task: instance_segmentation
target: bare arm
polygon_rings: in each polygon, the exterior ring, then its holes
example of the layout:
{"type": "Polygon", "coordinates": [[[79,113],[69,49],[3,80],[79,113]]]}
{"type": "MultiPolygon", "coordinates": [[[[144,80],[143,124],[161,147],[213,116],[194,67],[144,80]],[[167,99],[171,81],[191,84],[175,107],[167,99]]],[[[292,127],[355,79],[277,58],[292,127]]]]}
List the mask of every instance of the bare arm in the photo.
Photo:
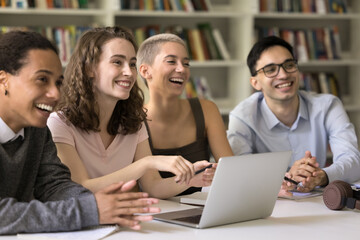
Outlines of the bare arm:
{"type": "Polygon", "coordinates": [[[138,144],[134,158],[134,162],[126,167],[113,172],[113,173],[97,178],[89,178],[87,171],[75,148],[68,144],[60,143],[56,143],[58,151],[58,155],[62,162],[68,166],[72,174],[72,180],[95,192],[113,183],[124,181],[129,181],[133,179],[137,180],[146,173],[148,174],[144,189],[145,191],[149,191],[150,194],[157,197],[162,197],[162,192],[167,192],[166,197],[171,197],[183,191],[188,188],[187,183],[189,183],[194,174],[194,168],[192,164],[180,156],[151,156],[150,148],[147,140],[138,144]],[[171,172],[177,176],[169,179],[163,180],[157,170],[171,172]],[[162,188],[159,194],[158,190],[154,192],[152,190],[156,183],[162,182],[165,181],[161,186],[162,188]],[[171,191],[162,185],[164,184],[171,187],[171,191]]]}
{"type": "Polygon", "coordinates": [[[205,123],[206,132],[211,150],[216,162],[218,161],[220,157],[229,156],[233,156],[233,153],[227,138],[224,123],[220,113],[215,103],[207,100],[201,100],[200,102],[204,113],[205,123]]]}
{"type": "MultiPolygon", "coordinates": [[[[199,161],[193,165],[189,162],[183,158],[179,156],[150,156],[152,157],[147,159],[154,162],[154,167],[146,172],[143,177],[140,178],[140,183],[144,191],[148,192],[151,196],[164,199],[174,196],[184,191],[191,186],[198,185],[199,181],[205,186],[209,185],[209,181],[204,174],[208,174],[211,175],[211,170],[209,169],[195,178],[192,178],[195,170],[196,171],[210,164],[206,161],[199,161]],[[177,176],[169,178],[161,178],[158,170],[166,171],[168,163],[167,162],[171,161],[174,157],[178,158],[194,167],[191,176],[186,181],[178,182],[179,177],[177,176]]],[[[151,150],[147,141],[138,145],[138,147],[135,155],[135,159],[144,159],[145,156],[151,155],[151,150]]]]}
{"type": "MultiPolygon", "coordinates": [[[[93,192],[96,192],[113,183],[123,181],[127,182],[133,179],[136,180],[140,178],[145,172],[148,167],[145,161],[133,163],[126,167],[122,169],[116,171],[112,173],[101,177],[90,179],[88,175],[87,171],[75,148],[69,144],[61,143],[56,143],[57,148],[59,157],[64,164],[68,166],[71,172],[71,176],[72,180],[80,184],[89,189],[93,192]]],[[[121,156],[118,157],[121,158],[121,156]]]]}

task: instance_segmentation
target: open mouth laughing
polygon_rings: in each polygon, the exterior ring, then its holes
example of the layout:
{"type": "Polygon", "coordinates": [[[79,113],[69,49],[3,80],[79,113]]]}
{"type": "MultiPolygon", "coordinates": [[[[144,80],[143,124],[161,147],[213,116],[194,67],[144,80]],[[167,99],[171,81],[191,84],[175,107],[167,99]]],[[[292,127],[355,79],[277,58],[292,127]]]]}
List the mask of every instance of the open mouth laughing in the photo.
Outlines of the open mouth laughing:
{"type": "Polygon", "coordinates": [[[36,104],[36,107],[41,110],[43,111],[50,112],[50,114],[53,110],[53,107],[49,105],[45,104],[36,104]]]}
{"type": "Polygon", "coordinates": [[[288,82],[280,84],[279,84],[275,86],[275,88],[280,89],[290,87],[293,85],[293,82],[288,82]]]}
{"type": "Polygon", "coordinates": [[[171,78],[169,81],[175,84],[177,84],[182,85],[184,81],[184,79],[178,78],[171,78]]]}

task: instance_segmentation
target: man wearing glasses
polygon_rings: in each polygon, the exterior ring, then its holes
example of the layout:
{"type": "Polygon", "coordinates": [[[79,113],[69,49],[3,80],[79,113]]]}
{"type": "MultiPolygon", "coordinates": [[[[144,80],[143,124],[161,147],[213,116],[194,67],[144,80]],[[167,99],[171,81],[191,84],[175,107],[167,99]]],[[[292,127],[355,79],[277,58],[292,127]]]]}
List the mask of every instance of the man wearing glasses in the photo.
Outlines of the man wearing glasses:
{"type": "Polygon", "coordinates": [[[251,73],[250,83],[257,91],[238,105],[230,114],[229,118],[228,139],[235,155],[292,150],[293,154],[287,175],[300,184],[296,185],[288,184],[290,188],[297,187],[298,191],[307,192],[318,186],[324,186],[334,180],[341,180],[349,182],[360,180],[360,156],[354,128],[350,122],[341,102],[337,97],[329,94],[316,94],[299,90],[299,73],[296,59],[294,57],[292,47],[285,41],[280,38],[272,36],[261,40],[254,45],[247,58],[247,63],[251,73]],[[330,145],[333,156],[333,164],[326,166],[326,156],[330,145]]]}

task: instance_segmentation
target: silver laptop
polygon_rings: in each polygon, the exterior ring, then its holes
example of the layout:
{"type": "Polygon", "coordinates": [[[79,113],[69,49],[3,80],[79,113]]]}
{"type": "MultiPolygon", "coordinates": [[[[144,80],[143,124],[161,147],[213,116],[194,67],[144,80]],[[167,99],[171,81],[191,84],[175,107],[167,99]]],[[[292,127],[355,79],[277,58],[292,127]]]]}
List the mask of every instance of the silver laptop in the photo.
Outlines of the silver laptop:
{"type": "Polygon", "coordinates": [[[158,214],[153,215],[155,220],[167,222],[197,228],[204,228],[232,223],[264,218],[271,215],[286,171],[291,158],[291,151],[285,152],[277,152],[256,154],[228,157],[224,157],[219,160],[218,166],[210,189],[204,207],[158,214]]]}

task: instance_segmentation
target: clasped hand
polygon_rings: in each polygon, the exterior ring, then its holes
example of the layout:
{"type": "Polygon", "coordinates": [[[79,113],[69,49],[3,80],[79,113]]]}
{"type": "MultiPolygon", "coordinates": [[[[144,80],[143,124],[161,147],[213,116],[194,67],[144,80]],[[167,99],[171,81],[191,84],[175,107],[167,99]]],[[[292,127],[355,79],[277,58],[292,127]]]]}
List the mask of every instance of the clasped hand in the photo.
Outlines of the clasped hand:
{"type": "Polygon", "coordinates": [[[291,195],[288,191],[295,189],[300,192],[309,192],[315,188],[316,186],[320,186],[325,185],[327,180],[327,176],[325,172],[320,168],[318,162],[316,161],[316,157],[312,156],[310,151],[306,151],[305,156],[301,159],[296,161],[290,169],[288,173],[285,173],[287,177],[292,179],[299,183],[298,185],[285,181],[283,183],[279,195],[291,195]]]}

